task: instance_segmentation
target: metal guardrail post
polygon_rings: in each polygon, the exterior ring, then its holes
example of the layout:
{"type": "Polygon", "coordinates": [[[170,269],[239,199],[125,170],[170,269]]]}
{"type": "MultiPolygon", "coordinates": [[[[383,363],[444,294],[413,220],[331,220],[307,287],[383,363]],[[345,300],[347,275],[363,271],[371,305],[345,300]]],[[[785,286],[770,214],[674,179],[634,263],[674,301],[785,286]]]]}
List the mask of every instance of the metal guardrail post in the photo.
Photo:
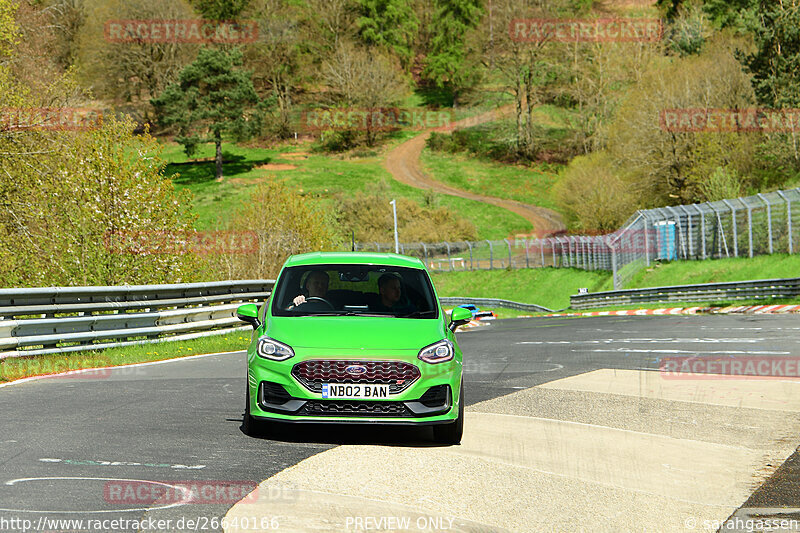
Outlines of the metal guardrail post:
{"type": "Polygon", "coordinates": [[[770,202],[760,193],[756,195],[765,203],[767,210],[768,234],[768,245],[769,253],[772,254],[773,252],[773,236],[772,227],[771,206],[770,202]]]}
{"type": "Polygon", "coordinates": [[[728,206],[731,211],[732,223],[733,237],[734,257],[738,257],[738,241],[737,218],[737,214],[735,206],[727,200],[722,201],[728,206]]]}
{"type": "Polygon", "coordinates": [[[789,254],[793,254],[793,245],[792,224],[791,205],[791,201],[784,193],[784,192],[779,190],[777,193],[786,202],[787,210],[787,219],[788,241],[788,246],[789,254]]]}

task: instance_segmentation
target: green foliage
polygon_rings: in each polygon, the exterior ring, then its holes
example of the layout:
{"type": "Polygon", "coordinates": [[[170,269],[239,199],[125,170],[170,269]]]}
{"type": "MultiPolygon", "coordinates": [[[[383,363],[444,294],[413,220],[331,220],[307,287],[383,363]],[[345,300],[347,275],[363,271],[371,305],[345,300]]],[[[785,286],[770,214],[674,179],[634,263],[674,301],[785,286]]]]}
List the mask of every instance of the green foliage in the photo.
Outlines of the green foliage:
{"type": "Polygon", "coordinates": [[[700,190],[706,201],[716,201],[734,198],[741,196],[742,189],[739,177],[735,169],[731,170],[727,170],[722,167],[717,167],[700,185],[700,190]]]}
{"type": "Polygon", "coordinates": [[[187,156],[193,155],[198,145],[205,142],[215,142],[217,149],[217,179],[222,178],[222,165],[221,146],[223,134],[230,134],[240,141],[258,133],[261,127],[260,114],[256,109],[259,99],[253,87],[249,72],[238,68],[242,62],[242,52],[235,48],[229,52],[220,49],[203,47],[200,51],[196,60],[181,72],[179,82],[168,86],[159,98],[152,100],[163,126],[175,126],[178,131],[177,141],[184,146],[187,156]]]}
{"type": "MultiPolygon", "coordinates": [[[[477,236],[475,226],[446,207],[423,206],[407,198],[397,198],[397,212],[398,234],[401,242],[441,242],[447,240],[475,240],[477,236]]],[[[390,204],[391,198],[385,186],[370,195],[359,192],[350,197],[340,196],[338,203],[339,214],[338,225],[347,236],[353,230],[357,242],[393,242],[393,213],[390,204]]]]}
{"type": "Polygon", "coordinates": [[[746,64],[754,75],[753,85],[760,103],[775,108],[800,108],[800,0],[785,0],[781,2],[770,0],[762,0],[760,4],[761,16],[754,35],[757,51],[746,59],[746,64]]]}
{"type": "Polygon", "coordinates": [[[555,195],[560,205],[570,218],[571,225],[585,232],[598,233],[606,233],[616,230],[633,211],[632,207],[636,202],[635,196],[629,186],[621,177],[624,171],[616,166],[609,155],[604,152],[597,152],[586,156],[577,157],[571,161],[562,178],[555,188],[555,195]]]}
{"type": "Polygon", "coordinates": [[[18,29],[15,22],[15,16],[18,6],[17,0],[0,0],[0,59],[11,55],[11,51],[17,42],[18,36],[18,29]]]}
{"type": "Polygon", "coordinates": [[[219,276],[225,279],[259,279],[274,278],[289,255],[315,251],[327,251],[339,249],[341,245],[332,228],[332,220],[329,213],[318,203],[300,195],[280,180],[272,180],[256,188],[250,197],[239,206],[227,220],[227,229],[235,231],[255,232],[259,238],[256,253],[244,254],[230,254],[214,258],[212,262],[219,276]]]}
{"type": "Polygon", "coordinates": [[[407,0],[359,0],[359,7],[360,15],[356,22],[359,29],[359,34],[365,43],[387,46],[397,54],[406,68],[410,66],[413,54],[412,46],[419,27],[419,23],[416,14],[407,0]]]}
{"type": "Polygon", "coordinates": [[[456,92],[474,84],[477,78],[478,72],[475,65],[467,62],[468,53],[466,39],[467,33],[478,25],[483,14],[482,0],[436,0],[436,15],[432,30],[433,34],[430,52],[426,58],[424,76],[439,87],[448,87],[456,92]]]}
{"type": "Polygon", "coordinates": [[[666,33],[667,44],[672,51],[680,55],[687,55],[696,54],[700,52],[711,32],[709,21],[699,2],[692,2],[681,6],[676,17],[671,23],[666,33]]]}
{"type": "Polygon", "coordinates": [[[239,17],[240,13],[248,6],[250,0],[192,0],[191,3],[195,8],[205,19],[226,21],[233,20],[239,17]]]}
{"type": "Polygon", "coordinates": [[[76,285],[108,285],[189,281],[198,277],[197,262],[189,255],[159,252],[146,240],[161,235],[169,237],[191,230],[190,204],[187,197],[175,194],[171,181],[162,177],[163,163],[159,160],[155,140],[148,136],[133,136],[133,122],[109,119],[96,131],[72,132],[22,132],[0,138],[0,151],[4,152],[0,177],[0,196],[3,200],[0,226],[0,277],[6,286],[76,285]],[[132,235],[142,239],[144,253],[134,254],[126,244],[132,235]]]}

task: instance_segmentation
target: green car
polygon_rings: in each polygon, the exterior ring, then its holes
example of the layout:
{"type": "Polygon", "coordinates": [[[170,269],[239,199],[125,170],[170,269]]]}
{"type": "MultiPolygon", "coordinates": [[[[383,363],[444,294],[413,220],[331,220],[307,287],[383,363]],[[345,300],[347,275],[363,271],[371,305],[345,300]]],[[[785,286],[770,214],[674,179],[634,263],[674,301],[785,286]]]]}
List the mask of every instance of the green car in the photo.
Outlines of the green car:
{"type": "Polygon", "coordinates": [[[290,257],[282,268],[270,297],[259,311],[255,303],[240,306],[236,315],[256,329],[248,349],[248,385],[243,429],[249,435],[262,434],[271,421],[432,425],[436,442],[458,444],[463,434],[464,401],[461,352],[453,332],[471,319],[470,311],[457,307],[450,318],[444,313],[424,264],[419,259],[393,254],[317,252],[290,257]]]}

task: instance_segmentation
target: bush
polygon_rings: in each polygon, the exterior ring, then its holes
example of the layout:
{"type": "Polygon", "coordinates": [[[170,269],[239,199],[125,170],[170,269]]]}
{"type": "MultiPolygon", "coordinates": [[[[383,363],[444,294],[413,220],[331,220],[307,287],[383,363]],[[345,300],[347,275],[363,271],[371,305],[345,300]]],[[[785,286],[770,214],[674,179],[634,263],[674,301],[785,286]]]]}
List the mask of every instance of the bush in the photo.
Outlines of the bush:
{"type": "MultiPolygon", "coordinates": [[[[445,207],[436,207],[436,200],[426,196],[426,206],[422,206],[407,198],[397,198],[398,233],[401,242],[441,242],[447,240],[476,240],[477,231],[474,225],[468,220],[460,217],[445,207]]],[[[339,197],[339,225],[349,239],[352,230],[357,242],[392,242],[394,238],[393,230],[394,226],[392,209],[389,203],[391,199],[386,191],[379,191],[372,194],[357,193],[354,197],[339,197]]]]}

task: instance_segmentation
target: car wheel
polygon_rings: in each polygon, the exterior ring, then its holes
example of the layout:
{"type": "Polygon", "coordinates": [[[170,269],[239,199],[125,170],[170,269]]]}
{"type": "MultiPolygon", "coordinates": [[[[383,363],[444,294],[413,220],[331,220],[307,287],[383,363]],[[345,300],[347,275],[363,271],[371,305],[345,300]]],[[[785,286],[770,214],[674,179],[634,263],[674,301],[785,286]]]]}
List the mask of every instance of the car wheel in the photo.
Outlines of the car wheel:
{"type": "Polygon", "coordinates": [[[454,422],[433,426],[434,441],[438,443],[455,445],[460,444],[463,433],[464,411],[464,389],[462,380],[460,388],[458,417],[454,422]]]}
{"type": "Polygon", "coordinates": [[[249,386],[248,384],[246,394],[246,403],[242,427],[243,432],[247,435],[253,437],[261,436],[264,430],[264,423],[261,421],[253,417],[250,413],[250,405],[249,386]]]}

